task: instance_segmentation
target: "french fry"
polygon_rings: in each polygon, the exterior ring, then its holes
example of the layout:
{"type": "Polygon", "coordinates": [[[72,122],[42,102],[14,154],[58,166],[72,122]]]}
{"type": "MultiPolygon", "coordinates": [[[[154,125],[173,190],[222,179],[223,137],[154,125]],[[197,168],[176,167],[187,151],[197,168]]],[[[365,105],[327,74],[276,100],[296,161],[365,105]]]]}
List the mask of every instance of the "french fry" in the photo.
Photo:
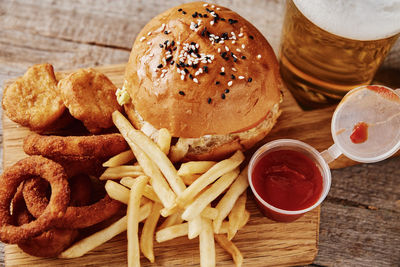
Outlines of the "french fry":
{"type": "Polygon", "coordinates": [[[204,209],[201,213],[201,216],[205,218],[207,218],[213,220],[217,218],[218,214],[218,210],[215,208],[213,208],[209,206],[205,208],[204,209]]]}
{"type": "Polygon", "coordinates": [[[148,181],[148,177],[142,176],[144,177],[137,178],[134,185],[132,187],[130,192],[130,196],[127,209],[127,224],[128,224],[127,228],[128,250],[128,267],[136,266],[140,266],[140,252],[139,248],[138,227],[139,222],[138,217],[140,206],[140,200],[142,196],[145,186],[148,181]]]}
{"type": "Polygon", "coordinates": [[[231,255],[236,267],[241,267],[243,262],[243,257],[241,253],[238,248],[234,245],[234,243],[227,238],[226,235],[219,234],[215,234],[214,237],[218,244],[226,251],[231,255]]]}
{"type": "Polygon", "coordinates": [[[208,267],[215,266],[216,262],[215,258],[216,258],[215,246],[213,228],[211,220],[203,218],[202,219],[202,230],[199,236],[200,258],[200,266],[203,267],[208,267]]]}
{"type": "MultiPolygon", "coordinates": [[[[124,216],[116,222],[108,227],[101,230],[77,242],[72,246],[63,252],[57,257],[61,258],[75,258],[80,257],[99,246],[108,241],[119,234],[127,230],[127,216],[124,216]]],[[[151,212],[152,203],[149,202],[140,207],[139,216],[139,220],[140,222],[144,220],[148,217],[151,212]]]]}
{"type": "Polygon", "coordinates": [[[189,174],[185,175],[180,176],[185,184],[186,185],[190,185],[195,181],[202,175],[200,174],[189,174]]]}
{"type": "Polygon", "coordinates": [[[188,235],[188,223],[187,222],[180,224],[171,226],[163,229],[156,232],[156,241],[159,243],[173,239],[179,237],[188,235]]]}
{"type": "MultiPolygon", "coordinates": [[[[155,202],[161,203],[159,202],[161,202],[157,195],[156,194],[153,189],[151,185],[146,184],[143,194],[145,197],[155,202]]],[[[120,181],[121,184],[129,188],[131,188],[135,181],[135,179],[130,177],[123,177],[120,181]]],[[[140,175],[138,178],[141,177],[140,175]]]]}
{"type": "Polygon", "coordinates": [[[141,166],[127,165],[124,166],[110,167],[105,170],[103,174],[99,177],[100,180],[117,179],[119,179],[126,176],[131,177],[137,177],[144,174],[141,166]]]}
{"type": "Polygon", "coordinates": [[[181,218],[181,214],[183,213],[179,211],[167,217],[164,221],[159,227],[158,230],[161,230],[170,226],[171,226],[175,225],[180,224],[184,221],[181,218]]]}
{"type": "MultiPolygon", "coordinates": [[[[168,158],[152,140],[142,132],[134,128],[130,123],[119,111],[115,111],[112,115],[113,121],[114,123],[128,143],[131,146],[130,142],[135,144],[142,149],[147,156],[153,160],[153,161],[164,175],[172,189],[177,195],[181,194],[185,189],[186,187],[182,180],[177,173],[177,172],[171,161],[168,158]]],[[[136,150],[132,149],[134,152],[136,150]]]]}
{"type": "Polygon", "coordinates": [[[155,257],[154,258],[153,246],[154,232],[158,221],[160,216],[160,210],[162,209],[162,205],[159,203],[155,203],[152,208],[150,216],[146,219],[146,220],[143,227],[140,239],[140,247],[141,251],[146,258],[152,263],[154,263],[155,257]]]}
{"type": "Polygon", "coordinates": [[[217,163],[213,161],[191,161],[189,162],[183,163],[180,167],[178,171],[178,175],[183,176],[183,175],[200,174],[204,173],[217,163]]]}
{"type": "MultiPolygon", "coordinates": [[[[228,232],[229,226],[229,222],[227,221],[223,221],[220,228],[218,232],[214,229],[214,233],[219,234],[227,234],[228,232]]],[[[240,222],[239,229],[243,228],[247,223],[250,217],[250,212],[246,210],[245,211],[242,217],[240,222]]]]}
{"type": "Polygon", "coordinates": [[[177,143],[174,145],[170,147],[170,150],[169,157],[172,162],[177,162],[184,158],[184,157],[187,153],[189,149],[189,144],[183,140],[185,139],[183,138],[179,138],[177,143]]]}
{"type": "Polygon", "coordinates": [[[129,196],[130,190],[125,187],[122,185],[116,182],[108,179],[105,185],[105,189],[108,195],[112,198],[121,202],[125,204],[128,204],[129,200],[129,196]]]}
{"type": "Polygon", "coordinates": [[[247,174],[248,170],[248,166],[243,169],[238,177],[230,187],[229,189],[221,199],[215,208],[218,210],[218,216],[213,222],[214,231],[218,232],[221,226],[222,221],[227,217],[229,213],[232,209],[235,203],[242,193],[247,189],[248,185],[248,178],[247,174]]]}
{"type": "Polygon", "coordinates": [[[102,166],[105,167],[115,167],[126,164],[134,159],[134,155],[132,151],[130,150],[126,150],[128,151],[121,152],[121,153],[114,156],[105,162],[104,162],[102,166]]]}
{"type": "Polygon", "coordinates": [[[239,197],[228,216],[229,220],[228,235],[228,240],[232,240],[239,228],[241,220],[245,212],[245,207],[247,196],[247,194],[245,190],[244,193],[239,197]]]}
{"type": "Polygon", "coordinates": [[[188,221],[188,238],[191,239],[192,239],[198,236],[200,233],[202,229],[202,220],[200,214],[193,219],[188,221]]]}
{"type": "Polygon", "coordinates": [[[164,128],[163,128],[158,131],[157,144],[161,150],[164,154],[168,155],[170,149],[171,139],[172,138],[168,130],[164,128]]]}
{"type": "Polygon", "coordinates": [[[184,207],[202,190],[208,185],[212,183],[219,177],[237,168],[244,159],[244,155],[241,151],[237,151],[233,156],[228,159],[219,162],[212,167],[205,173],[202,175],[187,188],[185,190],[182,194],[177,196],[177,202],[180,207],[184,207]]]}
{"type": "Polygon", "coordinates": [[[57,257],[61,258],[75,258],[80,257],[104,243],[121,233],[127,230],[127,216],[124,216],[116,222],[104,229],[99,231],[94,234],[79,241],[63,252],[57,257]]]}
{"type": "Polygon", "coordinates": [[[191,220],[202,212],[206,206],[210,203],[222,193],[236,178],[239,174],[239,170],[235,169],[225,174],[213,184],[212,183],[211,187],[204,192],[198,197],[189,205],[186,208],[182,215],[182,219],[187,220],[191,220]]]}

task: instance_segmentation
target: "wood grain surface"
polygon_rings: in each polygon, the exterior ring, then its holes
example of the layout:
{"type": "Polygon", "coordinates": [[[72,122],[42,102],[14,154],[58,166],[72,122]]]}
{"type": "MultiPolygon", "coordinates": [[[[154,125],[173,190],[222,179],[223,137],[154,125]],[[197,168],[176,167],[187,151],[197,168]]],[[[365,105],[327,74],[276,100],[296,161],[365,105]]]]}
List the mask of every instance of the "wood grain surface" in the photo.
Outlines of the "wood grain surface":
{"type": "MultiPolygon", "coordinates": [[[[0,5],[0,87],[7,80],[22,75],[30,65],[44,62],[48,62],[54,65],[56,70],[70,69],[127,62],[131,46],[136,35],[145,24],[155,15],[170,7],[188,1],[176,0],[161,1],[157,0],[72,0],[68,1],[56,0],[1,0],[0,5]]],[[[318,254],[312,266],[400,266],[400,187],[399,183],[400,171],[400,157],[373,164],[363,164],[332,171],[332,184],[330,193],[321,207],[321,218],[318,254]]],[[[231,8],[253,23],[267,38],[276,52],[278,51],[284,8],[284,0],[224,0],[214,2],[231,8]]],[[[398,40],[377,74],[376,79],[395,88],[400,88],[400,41],[398,40]]],[[[4,259],[0,248],[0,266],[4,266],[4,259]]],[[[309,128],[310,139],[315,138],[309,128]]],[[[285,123],[283,114],[279,123],[285,123]]],[[[282,133],[289,130],[289,126],[282,133]]]]}

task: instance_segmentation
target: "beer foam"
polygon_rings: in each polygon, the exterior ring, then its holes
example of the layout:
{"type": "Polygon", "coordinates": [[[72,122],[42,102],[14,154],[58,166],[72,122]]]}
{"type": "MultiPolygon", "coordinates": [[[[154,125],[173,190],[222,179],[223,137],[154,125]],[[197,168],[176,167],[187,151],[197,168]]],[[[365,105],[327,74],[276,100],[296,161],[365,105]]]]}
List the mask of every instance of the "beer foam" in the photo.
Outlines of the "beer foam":
{"type": "Polygon", "coordinates": [[[400,32],[400,0],[311,0],[293,0],[296,6],[309,20],[321,28],[329,32],[346,38],[358,40],[376,40],[392,36],[400,32]]]}

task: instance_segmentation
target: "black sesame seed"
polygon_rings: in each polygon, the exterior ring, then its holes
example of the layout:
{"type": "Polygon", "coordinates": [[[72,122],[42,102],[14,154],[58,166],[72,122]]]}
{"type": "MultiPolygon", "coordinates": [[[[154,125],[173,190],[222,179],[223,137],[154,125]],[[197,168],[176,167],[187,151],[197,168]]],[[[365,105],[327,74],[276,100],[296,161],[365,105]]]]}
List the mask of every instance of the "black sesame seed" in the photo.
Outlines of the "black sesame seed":
{"type": "Polygon", "coordinates": [[[196,13],[192,14],[192,17],[195,18],[198,16],[198,12],[194,12],[196,13]]]}
{"type": "Polygon", "coordinates": [[[243,59],[246,59],[246,57],[244,56],[240,57],[243,59]]]}
{"type": "Polygon", "coordinates": [[[202,30],[201,35],[202,36],[204,37],[205,35],[205,33],[207,29],[206,27],[202,30]]]}
{"type": "Polygon", "coordinates": [[[176,47],[174,47],[173,50],[174,51],[178,48],[176,47]]]}
{"type": "Polygon", "coordinates": [[[228,34],[229,33],[225,32],[221,35],[221,38],[228,39],[228,34]]]}
{"type": "Polygon", "coordinates": [[[234,79],[235,79],[235,77],[232,73],[231,78],[234,79]]]}
{"type": "Polygon", "coordinates": [[[200,12],[198,15],[201,19],[203,16],[200,12]]]}
{"type": "Polygon", "coordinates": [[[198,67],[198,64],[194,64],[191,66],[195,69],[199,68],[198,67]]]}
{"type": "Polygon", "coordinates": [[[255,38],[251,35],[248,37],[253,40],[255,38]]]}
{"type": "Polygon", "coordinates": [[[175,61],[173,60],[169,63],[172,65],[174,65],[175,61]]]}
{"type": "Polygon", "coordinates": [[[225,99],[226,97],[224,93],[222,93],[221,96],[222,99],[225,99]]]}
{"type": "Polygon", "coordinates": [[[234,24],[238,22],[238,20],[230,19],[228,19],[228,21],[230,24],[234,24]]]}
{"type": "Polygon", "coordinates": [[[218,85],[221,83],[218,81],[217,80],[215,84],[218,85]]]}
{"type": "Polygon", "coordinates": [[[165,42],[164,40],[164,45],[167,46],[169,41],[170,40],[166,40],[165,42]]]}
{"type": "Polygon", "coordinates": [[[185,67],[189,67],[191,66],[187,63],[185,63],[185,67]]]}
{"type": "Polygon", "coordinates": [[[160,64],[156,67],[158,68],[162,68],[163,66],[163,64],[160,64]]]}
{"type": "Polygon", "coordinates": [[[194,24],[194,27],[197,28],[200,26],[198,24],[194,24]]]}
{"type": "Polygon", "coordinates": [[[169,32],[168,31],[164,31],[164,34],[169,34],[169,32]]]}
{"type": "Polygon", "coordinates": [[[210,13],[211,12],[213,11],[208,8],[206,8],[206,11],[210,13]]]}
{"type": "Polygon", "coordinates": [[[212,100],[213,99],[209,98],[207,100],[208,104],[211,104],[212,100]]]}
{"type": "Polygon", "coordinates": [[[237,58],[235,56],[233,59],[234,62],[237,62],[237,58]]]}
{"type": "Polygon", "coordinates": [[[196,45],[196,43],[194,42],[189,43],[192,45],[196,45]]]}
{"type": "Polygon", "coordinates": [[[226,21],[226,19],[224,18],[220,18],[221,21],[226,21]]]}
{"type": "Polygon", "coordinates": [[[179,91],[179,94],[183,96],[186,94],[182,91],[179,91]]]}
{"type": "Polygon", "coordinates": [[[181,67],[185,67],[185,66],[184,62],[180,61],[179,64],[181,67]]]}
{"type": "Polygon", "coordinates": [[[224,76],[225,74],[225,72],[220,72],[220,75],[224,76]]]}
{"type": "Polygon", "coordinates": [[[222,52],[221,55],[221,57],[225,58],[227,54],[227,52],[222,52]]]}
{"type": "Polygon", "coordinates": [[[179,8],[178,11],[181,12],[182,10],[182,8],[179,8]]]}
{"type": "Polygon", "coordinates": [[[205,73],[208,73],[208,67],[207,66],[203,66],[203,69],[205,73]]]}
{"type": "Polygon", "coordinates": [[[187,74],[190,72],[185,68],[184,67],[184,72],[187,74]]]}
{"type": "Polygon", "coordinates": [[[248,78],[248,82],[252,82],[252,78],[250,78],[252,77],[248,78]]]}
{"type": "Polygon", "coordinates": [[[223,92],[228,93],[231,91],[229,89],[224,89],[226,90],[223,92]]]}
{"type": "Polygon", "coordinates": [[[175,41],[173,40],[172,39],[171,46],[174,46],[175,45],[175,41]]]}
{"type": "Polygon", "coordinates": [[[189,78],[193,80],[193,75],[191,74],[189,74],[189,78]]]}
{"type": "Polygon", "coordinates": [[[182,15],[183,13],[184,15],[188,13],[184,12],[186,11],[182,11],[182,15]]]}
{"type": "Polygon", "coordinates": [[[164,47],[163,44],[159,44],[159,47],[162,48],[164,47]]]}
{"type": "Polygon", "coordinates": [[[171,59],[172,61],[173,56],[171,54],[167,59],[166,57],[166,60],[168,63],[171,59]]]}
{"type": "Polygon", "coordinates": [[[204,19],[205,18],[208,18],[208,15],[207,14],[203,14],[204,19]]]}

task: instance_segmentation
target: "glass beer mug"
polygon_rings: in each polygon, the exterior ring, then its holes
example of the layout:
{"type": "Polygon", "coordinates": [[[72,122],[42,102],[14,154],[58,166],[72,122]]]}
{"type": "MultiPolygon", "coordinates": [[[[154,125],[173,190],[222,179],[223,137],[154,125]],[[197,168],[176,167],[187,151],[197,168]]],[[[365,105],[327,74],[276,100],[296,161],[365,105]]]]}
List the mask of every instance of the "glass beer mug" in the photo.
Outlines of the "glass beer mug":
{"type": "Polygon", "coordinates": [[[367,0],[289,0],[287,3],[280,49],[280,63],[281,73],[286,85],[303,109],[319,108],[337,102],[350,90],[363,85],[370,84],[379,66],[400,34],[400,0],[387,0],[383,1],[367,0]]]}

